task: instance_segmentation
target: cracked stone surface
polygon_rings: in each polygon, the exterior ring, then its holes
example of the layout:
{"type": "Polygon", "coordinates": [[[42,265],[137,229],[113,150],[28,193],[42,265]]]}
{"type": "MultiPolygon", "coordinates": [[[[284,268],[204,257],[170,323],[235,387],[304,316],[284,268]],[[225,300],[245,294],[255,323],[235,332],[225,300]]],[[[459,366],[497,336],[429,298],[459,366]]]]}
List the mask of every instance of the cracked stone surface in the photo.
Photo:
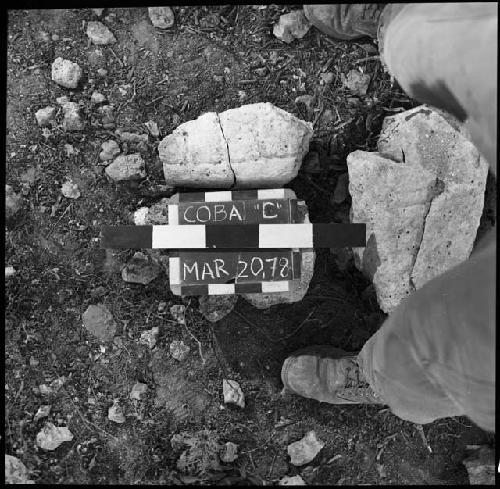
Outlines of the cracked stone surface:
{"type": "Polygon", "coordinates": [[[385,119],[378,143],[378,153],[356,151],[348,156],[349,190],[352,196],[351,221],[367,223],[367,247],[353,249],[356,267],[364,272],[374,283],[380,308],[389,314],[410,292],[422,287],[428,281],[467,259],[471,252],[482,212],[488,167],[461,127],[454,121],[449,121],[440,113],[424,105],[385,119]]]}
{"type": "Polygon", "coordinates": [[[309,148],[309,142],[313,132],[311,124],[301,120],[269,103],[259,103],[246,105],[217,114],[211,113],[204,114],[197,119],[182,124],[162,140],[159,146],[159,155],[162,162],[166,181],[170,186],[182,186],[216,188],[274,187],[286,184],[296,176],[303,159],[309,148]]]}

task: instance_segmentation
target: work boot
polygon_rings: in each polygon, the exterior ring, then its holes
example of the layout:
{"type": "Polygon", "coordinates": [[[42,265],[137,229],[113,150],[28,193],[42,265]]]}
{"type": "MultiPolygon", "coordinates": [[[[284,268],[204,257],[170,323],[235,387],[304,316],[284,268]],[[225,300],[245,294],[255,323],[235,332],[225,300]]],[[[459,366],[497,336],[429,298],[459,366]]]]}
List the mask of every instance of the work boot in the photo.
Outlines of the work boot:
{"type": "Polygon", "coordinates": [[[386,4],[372,3],[365,4],[344,4],[304,5],[303,7],[305,16],[315,27],[332,38],[344,40],[351,40],[367,36],[376,39],[380,16],[383,9],[386,4]]]}
{"type": "Polygon", "coordinates": [[[373,391],[366,380],[358,363],[356,354],[346,352],[340,349],[325,345],[315,345],[297,351],[285,360],[281,372],[281,376],[286,392],[290,392],[304,397],[334,404],[359,404],[363,403],[384,404],[383,399],[373,391]]]}

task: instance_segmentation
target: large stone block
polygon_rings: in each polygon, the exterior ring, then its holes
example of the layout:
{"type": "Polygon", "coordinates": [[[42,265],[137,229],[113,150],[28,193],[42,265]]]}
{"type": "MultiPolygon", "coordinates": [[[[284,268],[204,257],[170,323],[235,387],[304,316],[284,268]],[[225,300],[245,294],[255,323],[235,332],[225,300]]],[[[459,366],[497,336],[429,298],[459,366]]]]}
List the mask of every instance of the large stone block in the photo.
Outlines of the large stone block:
{"type": "Polygon", "coordinates": [[[163,139],[159,146],[159,152],[167,184],[174,186],[181,186],[215,188],[238,188],[245,187],[261,188],[281,186],[295,178],[304,156],[308,152],[309,141],[312,135],[312,125],[268,103],[259,103],[228,110],[219,114],[207,113],[195,120],[184,123],[163,139]]]}
{"type": "Polygon", "coordinates": [[[488,167],[462,129],[454,122],[450,122],[439,113],[424,106],[385,119],[378,146],[379,154],[359,151],[350,154],[347,159],[349,171],[349,190],[352,197],[351,221],[367,223],[367,247],[353,249],[356,266],[372,279],[381,309],[389,313],[409,294],[440,274],[467,259],[471,252],[483,207],[484,193],[488,167]]]}

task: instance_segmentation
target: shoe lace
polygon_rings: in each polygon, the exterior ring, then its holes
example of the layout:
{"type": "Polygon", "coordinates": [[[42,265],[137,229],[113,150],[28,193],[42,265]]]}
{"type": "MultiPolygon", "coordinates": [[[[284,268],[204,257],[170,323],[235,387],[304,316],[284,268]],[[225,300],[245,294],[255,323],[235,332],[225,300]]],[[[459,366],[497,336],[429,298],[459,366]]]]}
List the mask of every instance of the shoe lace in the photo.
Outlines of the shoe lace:
{"type": "Polygon", "coordinates": [[[363,399],[380,401],[381,397],[375,393],[363,375],[359,366],[353,358],[351,365],[346,366],[345,375],[345,382],[343,387],[337,394],[338,397],[346,400],[359,399],[363,399]]]}

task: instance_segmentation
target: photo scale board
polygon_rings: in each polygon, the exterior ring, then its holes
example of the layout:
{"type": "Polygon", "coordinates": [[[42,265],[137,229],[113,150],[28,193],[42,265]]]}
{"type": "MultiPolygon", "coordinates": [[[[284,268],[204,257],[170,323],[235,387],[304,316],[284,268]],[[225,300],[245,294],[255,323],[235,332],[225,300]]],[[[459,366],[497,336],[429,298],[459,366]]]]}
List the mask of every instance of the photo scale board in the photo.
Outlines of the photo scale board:
{"type": "MultiPolygon", "coordinates": [[[[213,295],[226,294],[287,292],[297,285],[300,278],[301,254],[298,250],[277,249],[265,250],[219,250],[181,251],[170,258],[170,287],[175,295],[213,295]]],[[[268,189],[264,190],[225,191],[190,194],[177,194],[168,209],[169,224],[187,225],[214,224],[234,226],[240,224],[238,235],[246,242],[253,239],[249,234],[255,234],[256,226],[261,223],[289,224],[299,222],[300,216],[298,210],[299,204],[293,193],[287,189],[268,189]]],[[[219,236],[214,237],[216,241],[228,234],[224,229],[218,227],[219,236]]]]}

